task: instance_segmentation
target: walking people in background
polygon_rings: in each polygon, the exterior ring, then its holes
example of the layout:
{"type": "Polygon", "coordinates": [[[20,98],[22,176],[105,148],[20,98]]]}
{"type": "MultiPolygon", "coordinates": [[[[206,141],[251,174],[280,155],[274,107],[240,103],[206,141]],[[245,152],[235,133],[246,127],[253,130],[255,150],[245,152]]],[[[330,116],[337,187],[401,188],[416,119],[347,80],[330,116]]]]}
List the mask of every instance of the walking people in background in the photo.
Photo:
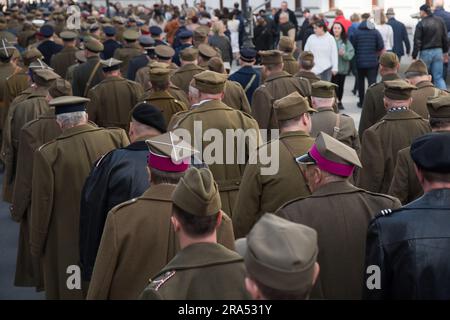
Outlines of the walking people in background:
{"type": "Polygon", "coordinates": [[[405,55],[404,45],[406,48],[406,54],[410,56],[411,47],[407,31],[405,25],[401,22],[395,19],[395,13],[393,8],[388,8],[387,13],[386,11],[386,16],[388,20],[387,24],[391,26],[393,30],[394,38],[394,43],[392,51],[397,54],[400,62],[402,56],[405,55]]]}
{"type": "Polygon", "coordinates": [[[380,19],[379,24],[376,24],[376,28],[380,33],[383,39],[384,45],[386,51],[391,51],[393,50],[394,42],[394,34],[393,29],[390,25],[386,23],[386,17],[383,12],[380,12],[380,19]]]}
{"type": "MultiPolygon", "coordinates": [[[[350,18],[350,20],[352,23],[348,30],[348,39],[352,38],[353,34],[356,30],[359,27],[361,18],[359,14],[355,13],[353,13],[350,18]]],[[[354,82],[354,86],[352,90],[352,94],[356,95],[358,90],[358,83],[356,57],[355,59],[355,55],[351,61],[351,72],[355,79],[354,82]]]]}

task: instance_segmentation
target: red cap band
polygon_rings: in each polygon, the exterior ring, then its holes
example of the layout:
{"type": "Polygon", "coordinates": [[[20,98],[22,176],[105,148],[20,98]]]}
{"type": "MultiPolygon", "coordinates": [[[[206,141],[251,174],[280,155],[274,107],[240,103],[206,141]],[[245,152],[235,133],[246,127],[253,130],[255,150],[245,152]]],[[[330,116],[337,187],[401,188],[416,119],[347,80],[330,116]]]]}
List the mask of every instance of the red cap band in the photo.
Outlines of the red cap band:
{"type": "Polygon", "coordinates": [[[148,166],[162,171],[171,172],[181,172],[185,171],[189,168],[190,162],[190,158],[186,158],[182,160],[178,163],[173,162],[171,157],[164,156],[155,154],[150,151],[147,157],[147,162],[148,166]]]}
{"type": "Polygon", "coordinates": [[[347,177],[352,175],[354,169],[354,165],[348,165],[334,162],[327,159],[322,156],[317,149],[316,145],[313,145],[313,146],[309,152],[310,156],[315,160],[318,167],[323,170],[336,175],[347,177]]]}

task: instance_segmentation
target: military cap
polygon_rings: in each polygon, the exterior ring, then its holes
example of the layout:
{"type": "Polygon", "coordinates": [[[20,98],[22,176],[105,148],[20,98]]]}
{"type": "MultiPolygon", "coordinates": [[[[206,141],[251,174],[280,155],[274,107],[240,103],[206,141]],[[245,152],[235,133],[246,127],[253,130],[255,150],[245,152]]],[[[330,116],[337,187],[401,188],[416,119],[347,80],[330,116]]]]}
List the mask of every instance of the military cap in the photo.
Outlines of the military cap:
{"type": "Polygon", "coordinates": [[[110,37],[115,35],[116,33],[116,31],[115,27],[108,25],[110,26],[105,26],[103,27],[103,31],[105,35],[110,37]]]}
{"type": "Polygon", "coordinates": [[[428,98],[427,105],[430,118],[438,119],[442,118],[443,119],[450,119],[450,95],[446,94],[445,95],[433,96],[428,98]]]}
{"type": "Polygon", "coordinates": [[[215,72],[222,73],[222,74],[225,73],[225,67],[223,62],[221,58],[217,57],[212,57],[208,62],[208,69],[215,72]]]}
{"type": "Polygon", "coordinates": [[[198,46],[198,48],[199,54],[207,59],[218,56],[217,55],[217,51],[209,45],[207,44],[203,44],[203,43],[198,46]]]}
{"type": "Polygon", "coordinates": [[[53,70],[53,69],[49,67],[46,63],[41,60],[41,58],[36,58],[36,60],[31,62],[29,66],[29,69],[33,70],[40,69],[49,69],[53,70]]]}
{"type": "Polygon", "coordinates": [[[99,22],[102,24],[106,24],[111,22],[111,19],[105,16],[101,16],[99,19],[99,22]]]}
{"type": "Polygon", "coordinates": [[[175,189],[172,195],[172,202],[179,207],[191,214],[197,216],[209,216],[218,213],[221,209],[221,201],[218,186],[214,179],[210,170],[205,168],[199,169],[191,167],[180,180],[175,189]]]}
{"type": "Polygon", "coordinates": [[[140,45],[147,49],[153,47],[155,43],[155,40],[151,37],[147,35],[141,35],[140,37],[139,35],[138,41],[140,45]]]}
{"type": "Polygon", "coordinates": [[[393,100],[407,100],[411,98],[411,92],[418,89],[414,86],[405,81],[400,79],[401,80],[384,81],[384,95],[388,98],[392,99],[393,100]]]}
{"type": "Polygon", "coordinates": [[[140,19],[137,19],[136,21],[136,25],[137,27],[141,27],[144,26],[145,23],[146,22],[140,19]]]}
{"type": "Polygon", "coordinates": [[[157,45],[155,48],[155,53],[158,58],[166,60],[170,59],[175,55],[175,51],[170,46],[164,45],[157,45]]]}
{"type": "Polygon", "coordinates": [[[77,33],[76,33],[72,31],[68,30],[60,33],[60,38],[64,40],[71,41],[77,38],[77,33]]]}
{"type": "Polygon", "coordinates": [[[267,51],[259,51],[258,54],[260,55],[261,59],[261,64],[264,65],[277,64],[281,64],[283,61],[282,56],[282,52],[277,50],[269,50],[267,51]]]}
{"type": "Polygon", "coordinates": [[[193,32],[189,30],[184,30],[180,32],[178,36],[179,36],[179,38],[183,39],[187,39],[193,37],[193,32]]]}
{"type": "Polygon", "coordinates": [[[85,40],[85,48],[90,51],[96,53],[98,53],[104,50],[104,47],[102,43],[96,39],[92,37],[88,37],[88,38],[89,39],[85,40]]]}
{"type": "Polygon", "coordinates": [[[362,165],[355,150],[330,136],[324,132],[320,132],[313,145],[307,154],[296,158],[297,163],[302,164],[316,164],[320,169],[335,175],[340,176],[347,177],[352,175],[355,166],[362,168],[362,165]]]}
{"type": "Polygon", "coordinates": [[[73,96],[63,96],[50,100],[49,105],[55,107],[55,115],[66,113],[71,113],[75,112],[86,111],[86,104],[91,100],[83,97],[73,96]]]}
{"type": "Polygon", "coordinates": [[[297,91],[295,91],[287,96],[275,101],[273,107],[278,121],[283,121],[292,119],[298,117],[303,114],[307,112],[317,112],[312,108],[311,108],[307,99],[299,94],[297,91]]]}
{"type": "Polygon", "coordinates": [[[254,279],[260,283],[272,289],[283,291],[309,291],[313,285],[314,269],[318,254],[318,239],[317,232],[313,229],[304,225],[292,222],[269,213],[265,213],[257,222],[247,236],[245,242],[245,248],[244,261],[248,274],[254,279]]]}
{"type": "Polygon", "coordinates": [[[194,42],[199,43],[203,43],[206,39],[208,36],[209,30],[205,30],[205,28],[203,27],[198,27],[193,33],[193,38],[194,42]]]}
{"type": "Polygon", "coordinates": [[[162,30],[159,26],[151,26],[149,29],[150,32],[152,36],[157,36],[161,35],[163,31],[162,30]]]}
{"type": "Polygon", "coordinates": [[[44,24],[40,29],[40,34],[45,37],[51,37],[54,33],[54,29],[52,25],[48,24],[44,24]]]}
{"type": "Polygon", "coordinates": [[[79,51],[75,52],[75,57],[77,61],[82,63],[87,61],[84,50],[77,50],[79,51]]]}
{"type": "Polygon", "coordinates": [[[0,44],[0,58],[3,59],[7,59],[11,58],[16,52],[18,50],[7,41],[5,39],[1,39],[0,44]]]}
{"type": "Polygon", "coordinates": [[[192,47],[190,47],[183,49],[180,53],[180,59],[184,61],[193,61],[197,59],[198,57],[198,50],[192,47]]]}
{"type": "Polygon", "coordinates": [[[164,69],[169,67],[169,65],[165,63],[161,62],[159,62],[154,60],[152,61],[148,64],[148,65],[150,69],[157,68],[162,68],[164,69]]]}
{"type": "Polygon", "coordinates": [[[32,19],[32,24],[37,27],[40,28],[43,26],[44,26],[45,22],[45,20],[39,19],[34,19],[33,21],[32,19]]]}
{"type": "Polygon", "coordinates": [[[413,62],[409,65],[409,66],[405,72],[405,76],[408,78],[410,78],[418,76],[428,75],[428,70],[426,64],[421,60],[417,60],[413,62]]]}
{"type": "Polygon", "coordinates": [[[166,133],[166,126],[165,122],[164,117],[159,109],[152,105],[145,102],[137,104],[133,109],[131,113],[132,119],[140,123],[151,127],[156,129],[162,133],[166,133]]]}
{"type": "Polygon", "coordinates": [[[101,26],[97,23],[92,23],[94,24],[91,24],[89,28],[90,32],[94,32],[98,30],[100,27],[101,26]]]}
{"type": "Polygon", "coordinates": [[[71,83],[61,78],[57,78],[52,84],[48,90],[50,95],[52,98],[56,98],[62,96],[71,96],[73,95],[71,83]]]}
{"type": "Polygon", "coordinates": [[[311,95],[312,97],[325,98],[331,98],[335,97],[335,90],[338,86],[336,84],[326,81],[321,81],[323,80],[312,83],[311,86],[312,90],[311,95]]]}
{"type": "Polygon", "coordinates": [[[89,15],[86,19],[87,23],[92,24],[96,22],[96,17],[91,15],[90,17],[89,15]]]}
{"type": "Polygon", "coordinates": [[[387,68],[391,68],[392,69],[396,68],[399,64],[399,60],[397,54],[396,54],[392,52],[385,52],[385,53],[381,55],[379,63],[383,66],[387,68]]]}
{"type": "Polygon", "coordinates": [[[446,174],[450,173],[450,132],[435,132],[423,135],[413,141],[410,151],[411,157],[418,168],[425,171],[446,174]]]}
{"type": "Polygon", "coordinates": [[[242,48],[240,51],[240,59],[246,62],[252,62],[255,60],[256,56],[257,53],[255,49],[251,48],[242,48]]]}
{"type": "Polygon", "coordinates": [[[114,58],[112,58],[105,60],[101,60],[101,62],[102,68],[104,72],[108,72],[120,69],[120,67],[122,63],[122,61],[114,58]]]}
{"type": "Polygon", "coordinates": [[[295,48],[295,44],[290,38],[286,36],[282,36],[279,41],[278,48],[280,51],[287,52],[292,52],[295,48]]]}
{"type": "Polygon", "coordinates": [[[170,78],[171,70],[167,68],[150,68],[149,75],[151,76],[149,77],[151,82],[160,83],[168,83],[170,78]]]}
{"type": "Polygon", "coordinates": [[[132,29],[128,29],[123,32],[123,38],[128,41],[135,41],[139,38],[139,34],[136,30],[132,29]]]}
{"type": "Polygon", "coordinates": [[[123,24],[125,23],[125,19],[124,18],[119,16],[114,16],[116,17],[113,17],[112,21],[115,23],[119,24],[123,24]]]}
{"type": "Polygon", "coordinates": [[[32,62],[37,60],[38,59],[43,59],[43,56],[41,52],[36,48],[31,48],[29,49],[24,51],[24,52],[22,55],[22,59],[25,66],[29,66],[32,62]]]}
{"type": "Polygon", "coordinates": [[[227,75],[207,70],[194,75],[193,87],[197,88],[200,92],[213,94],[217,94],[223,92],[225,84],[227,79],[227,75]]]}
{"type": "MultiPolygon", "coordinates": [[[[191,156],[196,153],[198,153],[192,146],[172,132],[168,132],[161,135],[146,140],[149,151],[147,161],[148,167],[167,172],[184,172],[189,168],[191,156]]],[[[161,125],[165,125],[164,118],[157,108],[153,107],[154,112],[158,111],[158,121],[161,121],[161,125]]]]}
{"type": "Polygon", "coordinates": [[[26,19],[30,21],[34,19],[34,14],[32,13],[27,13],[26,15],[26,19]]]}
{"type": "MultiPolygon", "coordinates": [[[[51,69],[49,68],[39,68],[37,69],[33,69],[34,76],[35,75],[36,75],[42,80],[46,83],[59,78],[61,77],[51,69]]],[[[33,79],[36,80],[36,78],[33,79]]]]}

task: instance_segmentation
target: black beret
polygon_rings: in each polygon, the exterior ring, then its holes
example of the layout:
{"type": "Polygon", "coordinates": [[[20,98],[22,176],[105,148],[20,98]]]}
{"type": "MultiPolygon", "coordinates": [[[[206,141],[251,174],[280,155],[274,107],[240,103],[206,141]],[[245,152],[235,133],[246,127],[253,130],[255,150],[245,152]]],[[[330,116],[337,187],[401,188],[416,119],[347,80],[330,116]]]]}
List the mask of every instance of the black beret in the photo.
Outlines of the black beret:
{"type": "Polygon", "coordinates": [[[164,118],[160,110],[154,106],[149,104],[145,102],[143,102],[136,105],[132,111],[132,118],[138,122],[154,128],[158,130],[162,133],[166,133],[166,126],[164,118]]]}
{"type": "Polygon", "coordinates": [[[424,135],[414,140],[410,150],[411,156],[417,166],[425,171],[441,173],[450,173],[450,133],[446,132],[437,132],[424,135]]]}

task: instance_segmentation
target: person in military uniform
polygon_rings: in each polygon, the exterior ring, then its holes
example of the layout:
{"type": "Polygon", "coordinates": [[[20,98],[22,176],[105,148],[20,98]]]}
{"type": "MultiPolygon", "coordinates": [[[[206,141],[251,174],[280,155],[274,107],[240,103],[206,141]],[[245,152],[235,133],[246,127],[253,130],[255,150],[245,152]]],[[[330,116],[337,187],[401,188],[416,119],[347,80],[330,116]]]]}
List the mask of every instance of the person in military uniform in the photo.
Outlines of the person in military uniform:
{"type": "Polygon", "coordinates": [[[311,84],[317,81],[322,80],[316,74],[311,71],[315,64],[314,59],[314,55],[312,52],[308,51],[304,51],[300,54],[299,59],[299,71],[294,75],[297,77],[303,78],[307,79],[310,83],[311,84]]]}
{"type": "Polygon", "coordinates": [[[183,90],[187,94],[189,94],[189,84],[194,76],[195,75],[205,70],[198,66],[198,50],[193,48],[189,47],[180,52],[180,57],[181,67],[172,74],[171,78],[171,82],[176,86],[183,90]]]}
{"type": "Polygon", "coordinates": [[[249,103],[251,104],[254,91],[257,89],[261,82],[260,75],[253,67],[255,63],[256,59],[256,50],[249,48],[241,48],[239,58],[239,63],[241,68],[236,71],[229,76],[229,80],[234,81],[240,83],[247,97],[249,103]]]}
{"type": "Polygon", "coordinates": [[[316,230],[319,241],[318,260],[320,267],[320,274],[311,294],[311,299],[361,299],[362,295],[364,264],[364,254],[367,226],[378,211],[385,209],[394,209],[402,206],[397,199],[386,195],[374,193],[354,187],[349,181],[355,167],[361,167],[361,163],[355,150],[326,134],[322,132],[317,138],[313,146],[308,153],[295,159],[301,165],[312,193],[309,197],[295,199],[283,205],[275,214],[296,223],[303,224],[316,230]]]}
{"type": "Polygon", "coordinates": [[[170,94],[168,90],[170,85],[169,77],[171,72],[169,68],[151,68],[149,72],[151,85],[152,85],[152,90],[144,93],[139,99],[139,101],[144,101],[158,108],[162,113],[165,121],[165,125],[168,125],[173,115],[181,111],[188,111],[189,106],[178,100],[170,94]]]}
{"type": "Polygon", "coordinates": [[[367,89],[362,107],[360,122],[358,131],[361,139],[362,139],[364,131],[379,121],[386,113],[385,104],[383,98],[384,97],[383,92],[385,90],[384,81],[400,80],[400,77],[398,73],[400,67],[400,63],[396,54],[392,52],[386,52],[380,57],[379,66],[379,73],[381,77],[381,81],[372,85],[367,89]]]}
{"type": "Polygon", "coordinates": [[[291,75],[283,70],[282,52],[274,50],[260,52],[259,53],[262,59],[263,71],[262,71],[265,76],[265,83],[258,87],[255,91],[253,96],[251,108],[253,117],[256,119],[261,129],[277,129],[278,125],[273,110],[273,101],[277,100],[290,94],[291,93],[296,91],[304,97],[309,97],[311,93],[311,87],[308,81],[291,75]]]}
{"type": "Polygon", "coordinates": [[[154,26],[156,25],[149,27],[149,31],[152,38],[154,40],[155,46],[160,45],[164,45],[168,46],[169,44],[163,40],[163,34],[162,36],[163,30],[158,26],[154,26]]]}
{"type": "Polygon", "coordinates": [[[158,136],[166,132],[166,127],[162,113],[155,107],[146,103],[140,103],[133,108],[131,118],[129,134],[131,144],[126,147],[114,150],[99,159],[94,166],[83,187],[81,200],[80,221],[80,259],[83,281],[90,281],[105,222],[109,211],[114,207],[119,204],[142,195],[149,186],[146,168],[148,150],[145,140],[158,136]]]}
{"type": "Polygon", "coordinates": [[[23,52],[22,57],[23,67],[19,69],[10,76],[6,78],[6,81],[4,90],[4,94],[5,114],[7,115],[10,106],[12,102],[19,94],[25,90],[30,87],[29,74],[29,67],[31,63],[43,58],[42,54],[36,48],[32,48],[23,52]]]}
{"type": "MultiPolygon", "coordinates": [[[[227,79],[225,84],[224,93],[224,97],[221,101],[226,104],[226,105],[236,109],[251,114],[250,105],[244,91],[240,83],[227,79]]],[[[226,73],[222,59],[218,57],[213,57],[208,62],[207,68],[212,71],[224,74],[226,75],[226,73]]]]}
{"type": "Polygon", "coordinates": [[[180,42],[180,44],[178,47],[174,47],[175,51],[175,54],[173,58],[173,62],[179,66],[183,65],[181,61],[182,60],[181,52],[187,48],[189,48],[193,47],[192,42],[193,33],[189,30],[183,30],[178,34],[178,38],[180,42]]]}
{"type": "Polygon", "coordinates": [[[319,135],[320,132],[324,132],[356,150],[357,154],[360,154],[360,142],[358,133],[355,127],[354,120],[350,117],[344,114],[336,114],[333,108],[335,101],[335,92],[336,84],[329,82],[320,80],[312,84],[312,89],[311,98],[313,108],[318,111],[312,115],[312,125],[311,136],[315,138],[319,135]]]}
{"type": "Polygon", "coordinates": [[[78,50],[76,46],[76,42],[77,34],[72,31],[62,31],[60,37],[64,43],[64,48],[59,52],[52,57],[51,62],[51,66],[55,71],[58,74],[63,78],[66,78],[67,69],[76,62],[75,54],[78,50]]]}
{"type": "Polygon", "coordinates": [[[142,68],[146,66],[151,60],[150,55],[149,57],[150,50],[153,50],[155,43],[151,37],[147,35],[141,35],[138,39],[139,44],[142,48],[141,54],[134,57],[130,59],[128,69],[126,76],[127,79],[135,81],[137,71],[142,68]]]}
{"type": "Polygon", "coordinates": [[[298,197],[307,197],[310,193],[304,175],[293,158],[305,154],[315,142],[309,135],[311,128],[311,113],[317,112],[309,106],[309,102],[296,91],[289,95],[274,102],[274,111],[280,127],[280,137],[260,147],[256,155],[272,155],[277,151],[279,167],[275,174],[264,174],[264,170],[274,164],[269,163],[263,164],[262,159],[254,159],[246,166],[233,212],[233,222],[235,233],[238,238],[246,236],[258,219],[266,212],[273,212],[286,202],[298,197]]]}
{"type": "Polygon", "coordinates": [[[50,65],[52,56],[59,52],[63,49],[63,46],[54,42],[53,40],[54,30],[53,26],[49,24],[44,24],[40,29],[40,33],[44,38],[44,39],[37,47],[38,50],[43,54],[44,58],[43,60],[46,64],[50,65]]]}
{"type": "Polygon", "coordinates": [[[73,96],[66,96],[51,100],[50,105],[55,107],[56,120],[64,132],[54,140],[40,147],[34,154],[32,184],[30,242],[32,258],[36,260],[42,259],[43,265],[44,285],[47,299],[83,299],[83,292],[79,289],[71,289],[67,286],[68,276],[67,267],[79,264],[79,236],[80,202],[82,187],[95,161],[104,154],[114,149],[125,146],[129,143],[126,133],[121,129],[105,129],[89,124],[85,106],[89,99],[73,96]]]}
{"type": "Polygon", "coordinates": [[[447,257],[450,247],[450,160],[450,133],[430,133],[418,138],[412,143],[410,152],[417,172],[418,179],[424,190],[424,195],[420,198],[397,210],[381,211],[369,226],[367,234],[365,283],[374,283],[368,278],[374,275],[370,268],[374,265],[378,266],[378,286],[365,286],[364,298],[374,300],[388,299],[411,300],[446,300],[450,299],[449,277],[450,261],[447,257]]]}
{"type": "Polygon", "coordinates": [[[90,89],[99,83],[104,79],[104,75],[101,66],[99,54],[103,51],[104,48],[102,43],[95,39],[89,38],[85,43],[85,52],[86,62],[81,64],[73,70],[73,74],[72,83],[73,92],[75,96],[86,97],[90,89]]]}
{"type": "Polygon", "coordinates": [[[201,43],[202,44],[208,44],[208,36],[210,29],[208,26],[198,26],[193,32],[193,46],[198,49],[201,43]]]}
{"type": "MultiPolygon", "coordinates": [[[[423,190],[417,177],[414,166],[414,163],[410,155],[410,147],[406,147],[398,152],[396,165],[394,171],[392,180],[389,189],[388,194],[397,197],[404,205],[415,200],[423,195],[423,190]]],[[[428,108],[430,128],[434,132],[450,132],[450,95],[445,94],[436,97],[430,96],[427,103],[428,108]]]]}
{"type": "Polygon", "coordinates": [[[47,97],[49,88],[56,79],[60,78],[58,74],[47,68],[43,69],[33,69],[32,74],[32,78],[35,88],[33,92],[27,96],[25,100],[19,103],[12,105],[8,113],[3,132],[2,154],[5,167],[5,172],[3,178],[3,201],[12,202],[12,195],[16,173],[17,155],[20,133],[21,128],[28,122],[38,118],[38,116],[49,111],[49,107],[47,97]]]}
{"type": "Polygon", "coordinates": [[[407,81],[418,88],[412,92],[412,96],[413,102],[409,108],[421,116],[425,119],[428,119],[429,115],[427,107],[427,101],[428,97],[439,96],[439,95],[448,94],[446,91],[436,88],[431,81],[432,77],[428,74],[428,70],[426,64],[421,60],[417,60],[411,63],[411,64],[405,72],[405,76],[407,81]]]}
{"type": "Polygon", "coordinates": [[[299,72],[299,64],[296,60],[293,55],[293,53],[296,48],[294,41],[288,37],[284,36],[282,36],[279,41],[278,44],[278,50],[279,50],[284,53],[283,54],[283,70],[292,75],[298,74],[296,73],[299,72]]]}
{"type": "Polygon", "coordinates": [[[66,76],[65,79],[72,84],[73,82],[73,75],[75,68],[84,63],[87,61],[84,50],[77,50],[79,51],[75,52],[75,62],[73,65],[69,66],[66,72],[66,76]]]}
{"type": "MultiPolygon", "coordinates": [[[[40,146],[55,138],[61,133],[61,129],[56,122],[53,107],[49,112],[42,114],[36,119],[26,123],[20,131],[20,133],[17,156],[17,167],[12,200],[11,213],[12,219],[20,224],[16,269],[14,284],[16,286],[35,287],[39,290],[43,289],[41,270],[40,265],[33,265],[29,244],[31,209],[31,193],[33,161],[33,154],[40,146]]],[[[55,98],[62,96],[72,95],[72,89],[70,83],[62,79],[56,79],[48,90],[50,98],[55,98]]]]}
{"type": "Polygon", "coordinates": [[[103,42],[104,49],[101,54],[101,58],[105,60],[109,59],[113,57],[116,49],[121,48],[122,46],[120,42],[116,40],[115,36],[116,34],[116,28],[112,26],[108,25],[103,27],[103,32],[105,35],[105,39],[103,42]]]}
{"type": "Polygon", "coordinates": [[[197,49],[199,53],[198,58],[198,65],[204,69],[208,69],[208,63],[210,59],[218,56],[217,52],[214,48],[207,44],[200,44],[197,49]]]}
{"type": "Polygon", "coordinates": [[[118,60],[123,61],[120,70],[122,75],[126,76],[128,71],[128,65],[130,60],[135,57],[141,54],[142,49],[137,42],[137,40],[139,37],[139,33],[132,29],[128,29],[123,32],[123,37],[125,41],[124,46],[115,50],[113,57],[118,60]]]}
{"type": "MultiPolygon", "coordinates": [[[[147,169],[149,173],[150,188],[144,192],[142,196],[126,202],[112,209],[108,215],[101,243],[95,263],[94,271],[88,293],[87,299],[137,299],[147,284],[149,279],[154,277],[175,255],[180,249],[177,237],[171,224],[172,203],[171,196],[177,183],[189,167],[193,165],[192,160],[196,151],[188,144],[180,141],[172,132],[163,135],[150,138],[146,141],[150,151],[148,158],[147,169]],[[118,246],[112,246],[111,241],[116,242],[118,246]],[[171,158],[176,154],[176,158],[171,158]]],[[[234,236],[230,218],[224,214],[221,225],[218,230],[218,243],[230,249],[234,249],[234,236]]]]}
{"type": "Polygon", "coordinates": [[[246,273],[242,257],[237,253],[217,243],[217,230],[222,222],[221,202],[218,185],[214,180],[212,173],[207,169],[190,168],[180,180],[172,194],[172,214],[171,221],[175,232],[178,236],[181,250],[175,256],[150,282],[141,295],[142,300],[194,300],[198,299],[229,300],[242,300],[249,299],[249,295],[246,291],[244,281],[246,273]]]}
{"type": "Polygon", "coordinates": [[[121,43],[124,39],[123,34],[126,30],[125,23],[126,20],[122,17],[118,16],[114,16],[112,20],[114,26],[116,30],[116,40],[121,43]]]}
{"type": "Polygon", "coordinates": [[[384,102],[386,107],[387,113],[379,122],[369,128],[364,132],[362,140],[361,159],[364,167],[360,172],[358,179],[358,186],[364,189],[375,192],[384,193],[388,192],[392,179],[397,157],[398,151],[409,146],[414,139],[430,131],[429,123],[416,113],[409,109],[412,102],[411,92],[417,88],[402,80],[384,81],[384,102]]]}
{"type": "Polygon", "coordinates": [[[124,129],[128,129],[130,112],[139,100],[139,98],[143,93],[142,87],[136,82],[123,78],[121,75],[120,69],[123,62],[114,58],[107,60],[100,60],[105,77],[105,79],[91,89],[87,96],[90,100],[87,106],[87,110],[90,120],[94,122],[101,127],[119,127],[124,129]]]}
{"type": "MultiPolygon", "coordinates": [[[[202,159],[210,168],[218,184],[222,202],[222,210],[233,217],[232,210],[238,193],[245,167],[251,153],[255,151],[260,142],[259,128],[256,121],[249,115],[226,105],[222,102],[224,87],[228,76],[207,70],[195,75],[191,86],[198,91],[198,102],[192,105],[190,111],[185,112],[175,115],[176,121],[172,121],[167,129],[183,133],[187,130],[192,140],[199,134],[203,137],[204,132],[211,128],[221,132],[223,139],[219,144],[215,140],[215,147],[222,147],[224,158],[217,162],[215,158],[210,158],[210,154],[202,152],[202,159]],[[243,130],[246,135],[245,142],[238,146],[236,142],[240,137],[236,130],[243,130]],[[201,131],[194,131],[194,125],[200,121],[202,125],[201,131]],[[237,134],[231,137],[225,131],[231,131],[237,134]],[[227,150],[226,145],[233,146],[233,150],[227,150]]],[[[211,147],[209,142],[203,140],[200,146],[195,146],[203,151],[211,147]]]]}
{"type": "Polygon", "coordinates": [[[246,288],[254,300],[304,300],[308,299],[319,274],[319,266],[317,262],[318,248],[317,232],[313,229],[301,224],[293,223],[269,213],[265,213],[252,229],[246,239],[242,239],[242,244],[238,244],[241,239],[237,240],[236,248],[244,258],[247,274],[245,281],[246,288]]]}

